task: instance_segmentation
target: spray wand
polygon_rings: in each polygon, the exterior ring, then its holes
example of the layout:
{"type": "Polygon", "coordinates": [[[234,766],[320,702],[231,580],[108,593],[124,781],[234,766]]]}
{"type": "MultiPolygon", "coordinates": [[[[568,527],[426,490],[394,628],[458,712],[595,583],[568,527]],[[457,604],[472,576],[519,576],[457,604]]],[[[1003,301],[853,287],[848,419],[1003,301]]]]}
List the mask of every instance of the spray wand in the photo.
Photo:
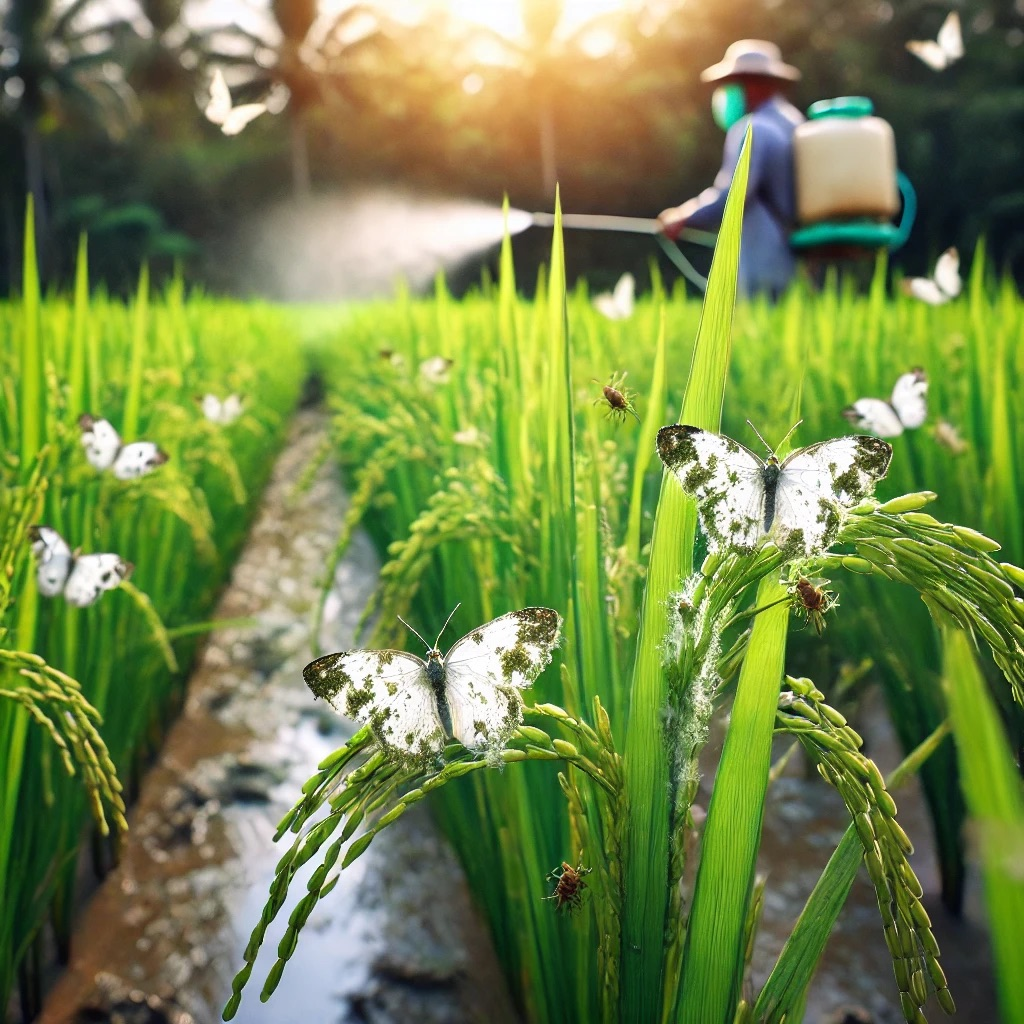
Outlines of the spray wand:
{"type": "MultiPolygon", "coordinates": [[[[561,221],[563,228],[589,230],[612,231],[650,235],[655,237],[668,257],[684,277],[702,291],[706,289],[707,279],[697,271],[675,243],[664,235],[660,221],[652,218],[581,214],[562,214],[561,221]]],[[[690,242],[713,248],[717,237],[715,233],[683,227],[678,237],[690,242]]],[[[553,227],[555,222],[554,214],[539,212],[531,214],[531,225],[541,227],[553,227]]]]}

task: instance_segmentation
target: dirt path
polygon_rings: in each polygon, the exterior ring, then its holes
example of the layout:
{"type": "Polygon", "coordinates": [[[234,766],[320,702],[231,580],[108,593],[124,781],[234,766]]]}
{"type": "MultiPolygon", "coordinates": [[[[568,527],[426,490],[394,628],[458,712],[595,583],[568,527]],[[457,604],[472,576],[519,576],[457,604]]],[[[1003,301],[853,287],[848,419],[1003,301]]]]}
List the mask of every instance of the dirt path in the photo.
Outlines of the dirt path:
{"type": "MultiPolygon", "coordinates": [[[[327,707],[315,704],[302,682],[301,668],[310,658],[310,629],[320,578],[344,512],[346,499],[331,469],[322,470],[310,491],[293,501],[293,489],[323,436],[324,414],[305,410],[297,418],[232,581],[216,612],[219,618],[253,617],[255,627],[214,632],[191,679],[187,702],[141,792],[123,860],[90,901],[74,935],[70,965],[49,995],[40,1024],[210,1024],[219,1019],[251,928],[258,919],[281,847],[270,840],[276,823],[320,759],[342,742],[349,729],[327,707]]],[[[236,1020],[244,1024],[510,1023],[515,1020],[489,941],[472,907],[459,866],[423,811],[408,814],[379,837],[316,910],[274,997],[265,1005],[257,998],[283,928],[269,934],[236,1020]]],[[[327,651],[351,647],[355,623],[376,581],[377,563],[367,537],[359,535],[336,575],[333,614],[321,638],[327,651]]]]}

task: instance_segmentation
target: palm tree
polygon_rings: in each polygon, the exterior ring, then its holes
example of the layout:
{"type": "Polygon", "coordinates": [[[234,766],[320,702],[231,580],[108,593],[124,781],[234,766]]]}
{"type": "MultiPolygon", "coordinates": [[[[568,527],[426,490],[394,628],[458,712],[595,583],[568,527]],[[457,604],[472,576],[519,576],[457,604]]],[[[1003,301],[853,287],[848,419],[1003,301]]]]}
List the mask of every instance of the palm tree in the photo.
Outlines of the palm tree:
{"type": "Polygon", "coordinates": [[[303,58],[302,49],[317,18],[317,0],[272,0],[271,9],[282,36],[278,51],[276,79],[287,87],[290,93],[289,108],[291,143],[293,191],[298,198],[308,196],[311,183],[310,174],[307,119],[307,111],[320,98],[321,92],[318,77],[303,58]]]}
{"type": "Polygon", "coordinates": [[[314,109],[357,95],[355,80],[362,77],[370,67],[364,58],[372,55],[378,68],[392,50],[392,35],[381,13],[368,5],[356,4],[345,9],[327,24],[319,18],[317,0],[271,0],[270,12],[275,22],[262,35],[234,25],[207,32],[204,62],[210,65],[224,65],[244,69],[244,80],[237,85],[247,97],[265,95],[278,86],[287,88],[293,192],[296,198],[309,196],[311,184],[309,152],[309,118],[314,109]],[[228,52],[223,45],[228,39],[248,41],[248,51],[242,54],[228,52]]]}
{"type": "Polygon", "coordinates": [[[546,196],[554,196],[557,180],[556,140],[553,106],[553,84],[549,73],[557,67],[558,47],[555,34],[564,12],[564,0],[521,0],[522,15],[530,47],[523,54],[528,59],[527,72],[535,97],[538,121],[538,135],[543,191],[546,196]]]}
{"type": "Polygon", "coordinates": [[[620,29],[625,22],[621,13],[596,15],[567,35],[559,31],[565,9],[564,0],[520,0],[520,9],[526,37],[521,44],[481,26],[465,35],[468,53],[472,51],[474,41],[482,38],[503,50],[522,76],[535,113],[541,181],[544,196],[553,197],[558,176],[556,101],[561,94],[580,87],[580,79],[596,62],[586,55],[584,45],[590,35],[599,28],[620,29]]]}
{"type": "Polygon", "coordinates": [[[45,137],[67,119],[74,117],[98,124],[112,137],[122,136],[138,114],[134,95],[123,76],[121,61],[127,42],[138,39],[137,25],[124,18],[102,18],[102,0],[75,0],[60,10],[54,0],[10,0],[0,19],[0,92],[3,116],[14,123],[22,141],[25,189],[33,196],[38,250],[43,266],[49,225],[48,189],[52,182],[45,154],[45,137]]]}

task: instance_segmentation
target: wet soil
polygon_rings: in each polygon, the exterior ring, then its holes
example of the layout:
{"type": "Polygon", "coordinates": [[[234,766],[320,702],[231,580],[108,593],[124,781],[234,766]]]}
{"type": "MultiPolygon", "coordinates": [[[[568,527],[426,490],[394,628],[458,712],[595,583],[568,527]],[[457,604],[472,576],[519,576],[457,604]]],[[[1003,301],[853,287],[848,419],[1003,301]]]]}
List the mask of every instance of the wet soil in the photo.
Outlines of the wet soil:
{"type": "MultiPolygon", "coordinates": [[[[752,962],[753,989],[756,993],[767,978],[811,890],[851,821],[839,795],[796,757],[786,774],[770,789],[758,870],[767,876],[765,904],[752,962]]],[[[995,1024],[999,1021],[987,928],[977,865],[969,865],[963,917],[954,918],[941,903],[941,884],[926,805],[916,778],[892,793],[898,808],[898,820],[916,846],[910,862],[924,889],[923,901],[942,953],[941,961],[958,1008],[957,1019],[977,1024],[995,1024]]],[[[904,1024],[890,958],[884,939],[874,890],[862,866],[836,924],[809,993],[805,1019],[810,1024],[845,1021],[844,1011],[859,1010],[863,1016],[848,1019],[873,1024],[904,1024]]],[[[900,763],[902,756],[880,694],[870,693],[853,723],[884,776],[900,763]]],[[[932,1023],[948,1019],[932,997],[924,1011],[932,1023]]]]}
{"type": "MultiPolygon", "coordinates": [[[[302,682],[301,669],[311,656],[311,625],[325,563],[345,512],[345,495],[330,469],[321,471],[310,490],[296,496],[294,487],[323,438],[323,414],[304,410],[295,421],[289,445],[279,460],[250,538],[217,611],[219,619],[252,618],[253,626],[215,631],[199,660],[183,713],[172,729],[158,762],[145,779],[120,864],[90,900],[73,938],[70,964],[47,999],[40,1024],[210,1024],[219,1019],[250,930],[258,920],[278,858],[286,847],[271,840],[277,822],[321,759],[343,742],[351,728],[322,703],[316,704],[302,682]]],[[[515,1020],[489,940],[472,906],[460,867],[423,810],[417,807],[379,837],[314,912],[276,993],[265,1005],[258,997],[289,912],[283,910],[278,930],[270,930],[236,1019],[243,1024],[405,1024],[475,1024],[515,1020]]],[[[369,540],[359,534],[337,572],[321,641],[324,650],[352,647],[355,625],[376,581],[377,563],[369,540]]],[[[300,877],[294,901],[306,891],[300,877]]]]}

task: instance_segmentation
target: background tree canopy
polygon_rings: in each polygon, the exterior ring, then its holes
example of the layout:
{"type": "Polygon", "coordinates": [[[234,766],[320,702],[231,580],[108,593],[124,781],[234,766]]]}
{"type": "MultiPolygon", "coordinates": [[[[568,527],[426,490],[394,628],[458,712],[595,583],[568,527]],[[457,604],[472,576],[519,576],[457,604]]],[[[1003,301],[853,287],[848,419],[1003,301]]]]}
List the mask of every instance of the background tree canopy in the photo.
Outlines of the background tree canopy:
{"type": "MultiPolygon", "coordinates": [[[[955,5],[964,24],[964,59],[936,74],[904,49],[907,39],[934,38],[949,4],[866,0],[649,0],[626,14],[601,16],[570,33],[559,31],[560,4],[523,0],[524,40],[518,43],[439,14],[412,26],[389,19],[387,3],[347,6],[335,17],[319,16],[313,0],[274,0],[256,23],[199,23],[180,0],[6,0],[0,37],[0,144],[9,158],[0,165],[0,286],[9,292],[18,280],[21,220],[26,190],[36,195],[46,273],[51,284],[66,280],[79,233],[89,232],[93,274],[118,291],[131,286],[142,258],[163,274],[179,262],[187,276],[218,290],[252,290],[235,272],[230,239],[271,204],[316,193],[343,194],[370,182],[497,204],[506,192],[516,208],[549,210],[556,178],[567,210],[650,216],[709,185],[720,161],[722,137],[712,121],[699,75],[737,37],[771,38],[805,75],[791,96],[801,108],[824,96],[867,95],[895,130],[900,164],[917,188],[921,208],[914,234],[896,261],[917,274],[951,243],[968,254],[981,236],[997,265],[1024,279],[1024,6],[1021,0],[965,0],[955,5]],[[273,112],[258,118],[239,135],[226,137],[202,115],[215,66],[227,75],[235,104],[265,99],[273,112]]],[[[628,268],[642,274],[653,249],[648,239],[589,235],[572,239],[569,270],[603,284],[628,268]]],[[[541,260],[548,241],[536,230],[523,237],[516,256],[527,264],[541,260]]],[[[232,4],[205,5],[228,18],[232,4]]]]}

